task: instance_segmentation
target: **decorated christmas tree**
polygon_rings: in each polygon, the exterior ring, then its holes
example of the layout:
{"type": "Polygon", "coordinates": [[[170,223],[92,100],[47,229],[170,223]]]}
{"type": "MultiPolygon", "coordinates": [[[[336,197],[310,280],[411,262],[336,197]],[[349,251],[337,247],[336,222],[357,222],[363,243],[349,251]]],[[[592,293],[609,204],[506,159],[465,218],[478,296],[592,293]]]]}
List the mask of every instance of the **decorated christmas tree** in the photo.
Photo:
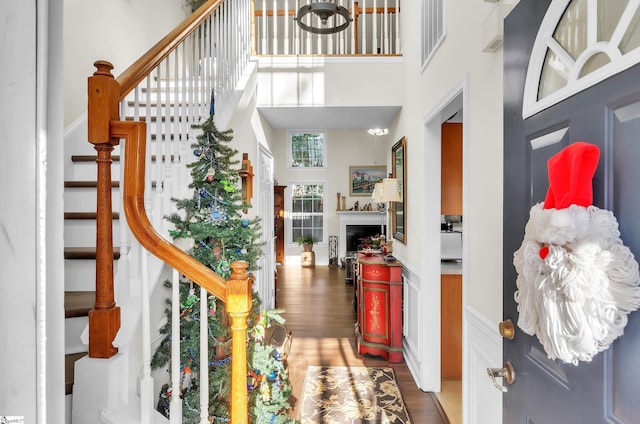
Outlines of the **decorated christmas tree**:
{"type": "MultiPolygon", "coordinates": [[[[249,263],[248,271],[256,269],[261,250],[259,239],[261,230],[259,218],[248,219],[242,212],[250,206],[242,202],[238,184],[238,169],[234,169],[240,162],[234,158],[238,152],[230,146],[232,130],[221,132],[217,129],[212,116],[203,123],[193,127],[201,132],[193,146],[193,152],[197,159],[190,164],[193,196],[185,199],[175,199],[178,211],[167,218],[175,226],[171,233],[172,237],[190,239],[194,242],[189,253],[224,278],[230,275],[230,264],[238,259],[249,263]]],[[[180,284],[180,353],[181,384],[179,396],[183,399],[183,423],[200,423],[200,405],[199,374],[209,372],[209,421],[215,423],[230,422],[231,342],[225,305],[211,294],[207,300],[209,363],[204,372],[200,362],[200,291],[194,283],[184,280],[180,284]]],[[[289,405],[288,399],[291,391],[281,352],[264,339],[272,321],[283,323],[278,310],[262,311],[260,299],[254,291],[252,307],[248,320],[247,353],[249,374],[247,378],[249,393],[249,416],[251,423],[287,423],[296,422],[286,415],[289,405]]],[[[171,303],[167,301],[167,323],[161,331],[165,336],[152,359],[152,369],[167,367],[170,360],[171,342],[171,303]]],[[[168,416],[169,400],[173,394],[166,384],[159,395],[158,410],[168,416]]]]}

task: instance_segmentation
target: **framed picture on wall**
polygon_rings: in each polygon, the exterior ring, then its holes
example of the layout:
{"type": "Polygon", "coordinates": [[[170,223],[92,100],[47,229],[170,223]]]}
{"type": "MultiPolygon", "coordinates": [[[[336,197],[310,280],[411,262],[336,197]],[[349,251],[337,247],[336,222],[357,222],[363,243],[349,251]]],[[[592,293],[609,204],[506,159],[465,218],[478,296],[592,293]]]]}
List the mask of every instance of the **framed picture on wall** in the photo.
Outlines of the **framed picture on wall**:
{"type": "Polygon", "coordinates": [[[349,166],[349,174],[350,196],[371,196],[374,188],[374,184],[387,177],[387,171],[386,166],[370,165],[363,166],[349,166]]]}

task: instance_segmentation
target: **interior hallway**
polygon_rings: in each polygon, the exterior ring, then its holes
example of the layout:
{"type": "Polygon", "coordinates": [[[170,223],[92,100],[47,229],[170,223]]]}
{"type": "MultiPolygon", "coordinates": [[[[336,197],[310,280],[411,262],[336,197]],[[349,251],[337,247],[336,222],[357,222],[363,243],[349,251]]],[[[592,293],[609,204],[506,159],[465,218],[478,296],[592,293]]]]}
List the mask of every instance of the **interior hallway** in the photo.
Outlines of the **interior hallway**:
{"type": "Polygon", "coordinates": [[[357,366],[390,366],[394,368],[398,384],[410,415],[414,424],[436,424],[455,423],[459,412],[449,411],[448,415],[453,419],[448,420],[434,394],[424,392],[418,389],[406,364],[390,364],[382,359],[359,356],[356,352],[354,329],[356,316],[353,305],[353,285],[345,284],[344,270],[338,267],[318,266],[311,268],[304,268],[298,265],[278,267],[277,294],[277,307],[285,309],[283,316],[286,320],[286,328],[293,333],[293,341],[288,360],[289,376],[292,387],[292,406],[296,415],[307,366],[312,365],[357,366]]]}

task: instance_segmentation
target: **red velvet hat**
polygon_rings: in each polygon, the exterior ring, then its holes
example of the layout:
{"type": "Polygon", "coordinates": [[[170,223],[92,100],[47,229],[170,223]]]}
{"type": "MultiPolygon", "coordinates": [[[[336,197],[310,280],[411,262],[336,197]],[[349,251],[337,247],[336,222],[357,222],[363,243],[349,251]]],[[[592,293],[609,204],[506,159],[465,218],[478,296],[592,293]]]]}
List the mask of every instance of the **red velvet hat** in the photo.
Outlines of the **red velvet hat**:
{"type": "Polygon", "coordinates": [[[548,170],[549,187],[546,196],[543,209],[564,209],[573,204],[586,207],[592,205],[593,194],[592,179],[598,164],[600,153],[598,146],[581,141],[571,144],[549,159],[547,164],[548,170]]]}

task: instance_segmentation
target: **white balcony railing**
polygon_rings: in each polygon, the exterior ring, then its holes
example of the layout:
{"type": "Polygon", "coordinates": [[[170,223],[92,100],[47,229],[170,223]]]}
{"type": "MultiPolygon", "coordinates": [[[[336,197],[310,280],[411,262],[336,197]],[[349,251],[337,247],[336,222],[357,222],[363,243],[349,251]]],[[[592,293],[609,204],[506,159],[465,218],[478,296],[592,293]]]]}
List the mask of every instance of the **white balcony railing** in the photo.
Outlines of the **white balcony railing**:
{"type": "MultiPolygon", "coordinates": [[[[317,0],[254,0],[254,47],[256,55],[397,55],[402,54],[400,38],[400,0],[334,0],[335,3],[348,9],[352,20],[346,29],[335,34],[318,35],[301,29],[297,24],[295,18],[300,7],[317,0]]],[[[315,27],[321,27],[320,18],[313,16],[315,27]]],[[[334,21],[335,17],[331,17],[326,25],[335,25],[334,21]]]]}

